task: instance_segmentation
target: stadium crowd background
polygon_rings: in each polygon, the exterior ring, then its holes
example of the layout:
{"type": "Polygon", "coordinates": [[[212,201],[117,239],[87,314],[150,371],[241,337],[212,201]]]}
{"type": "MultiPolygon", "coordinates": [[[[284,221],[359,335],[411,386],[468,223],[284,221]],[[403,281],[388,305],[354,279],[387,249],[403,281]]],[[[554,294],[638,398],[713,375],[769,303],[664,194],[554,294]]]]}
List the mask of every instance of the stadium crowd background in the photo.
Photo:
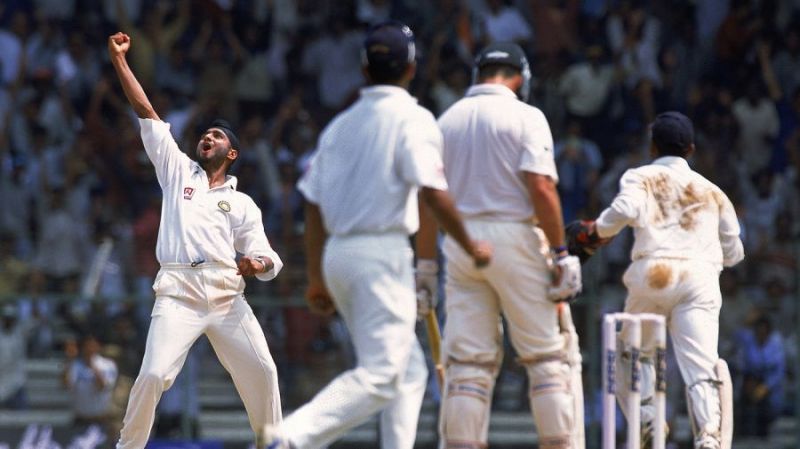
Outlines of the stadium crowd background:
{"type": "MultiPolygon", "coordinates": [[[[302,244],[302,199],[294,186],[326,122],[356,98],[362,79],[359,53],[365,27],[392,17],[412,26],[420,54],[412,93],[437,116],[459,98],[470,84],[472,55],[492,40],[515,40],[528,52],[534,78],[531,102],[545,112],[554,134],[565,220],[594,217],[612,198],[623,170],[647,162],[647,125],[659,110],[680,109],[695,121],[697,152],[692,167],[719,185],[733,200],[741,221],[747,258],[738,268],[724,271],[720,350],[735,372],[738,431],[765,436],[774,417],[795,413],[793,395],[797,364],[798,238],[800,219],[800,0],[682,0],[660,1],[607,0],[101,0],[3,0],[0,4],[0,298],[3,318],[0,330],[0,408],[26,408],[25,389],[18,370],[24,358],[61,356],[77,337],[91,332],[113,355],[122,379],[136,377],[152,302],[151,284],[158,268],[154,253],[160,213],[160,189],[141,145],[133,114],[123,97],[106,55],[107,36],[120,29],[132,36],[131,65],[183,150],[193,148],[201,130],[215,117],[224,117],[236,125],[243,146],[234,169],[241,190],[251,195],[263,211],[267,234],[287,266],[275,282],[247,286],[279,366],[285,404],[292,405],[309,396],[298,377],[314,379],[319,354],[346,351],[337,322],[312,317],[302,306],[304,279],[302,244]]],[[[600,312],[619,309],[623,295],[619,280],[628,260],[630,236],[623,234],[597,256],[590,274],[593,294],[579,330],[585,352],[593,345],[585,323],[600,312]]],[[[334,363],[336,371],[347,364],[345,356],[334,363]]]]}

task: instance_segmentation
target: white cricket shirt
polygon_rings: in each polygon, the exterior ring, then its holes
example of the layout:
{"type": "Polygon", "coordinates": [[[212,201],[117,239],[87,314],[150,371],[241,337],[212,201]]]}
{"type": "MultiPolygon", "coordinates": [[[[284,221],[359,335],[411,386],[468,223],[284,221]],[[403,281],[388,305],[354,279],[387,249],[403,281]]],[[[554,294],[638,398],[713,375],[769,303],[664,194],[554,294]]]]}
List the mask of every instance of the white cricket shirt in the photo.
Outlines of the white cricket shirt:
{"type": "Polygon", "coordinates": [[[396,232],[411,234],[418,230],[417,188],[422,186],[445,191],[447,186],[442,169],[441,155],[442,137],[433,115],[425,109],[403,88],[386,85],[378,85],[362,89],[358,101],[332,121],[321,134],[318,149],[298,186],[307,200],[320,208],[326,230],[331,235],[396,232]]]}
{"type": "Polygon", "coordinates": [[[159,264],[174,263],[218,262],[236,268],[235,258],[237,252],[251,257],[266,256],[274,262],[273,270],[255,275],[259,280],[269,280],[275,277],[284,264],[271,247],[264,232],[261,211],[249,196],[236,190],[237,179],[229,175],[223,185],[210,189],[207,175],[199,164],[180,151],[170,132],[168,123],[149,119],[139,119],[142,140],[148,156],[154,165],[158,180],[163,192],[162,209],[156,251],[159,264]]]}
{"type": "Polygon", "coordinates": [[[464,98],[458,101],[438,119],[444,138],[444,149],[443,158],[447,182],[458,209],[465,217],[518,222],[535,220],[535,213],[524,179],[524,171],[548,176],[557,182],[558,178],[554,159],[552,135],[546,118],[540,110],[519,100],[514,92],[505,86],[497,84],[479,84],[471,87],[464,98]]]}
{"type": "Polygon", "coordinates": [[[596,222],[598,236],[609,237],[615,235],[626,225],[633,227],[635,238],[632,254],[632,260],[648,257],[700,260],[723,266],[733,266],[744,258],[739,225],[733,206],[727,196],[715,185],[691,169],[683,157],[665,156],[657,159],[650,164],[626,171],[620,181],[620,190],[610,206],[602,212],[596,222]]]}

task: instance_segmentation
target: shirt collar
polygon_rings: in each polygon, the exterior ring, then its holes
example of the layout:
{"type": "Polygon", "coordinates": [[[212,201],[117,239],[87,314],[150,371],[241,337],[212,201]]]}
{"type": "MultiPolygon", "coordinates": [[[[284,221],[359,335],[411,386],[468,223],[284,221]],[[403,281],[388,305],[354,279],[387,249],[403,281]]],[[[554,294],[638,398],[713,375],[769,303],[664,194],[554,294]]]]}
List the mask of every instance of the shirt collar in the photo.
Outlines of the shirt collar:
{"type": "Polygon", "coordinates": [[[413,98],[405,88],[393,85],[379,84],[381,85],[373,85],[361,88],[360,91],[361,98],[376,99],[389,96],[401,96],[409,98],[413,98]]]}
{"type": "Polygon", "coordinates": [[[676,156],[663,156],[654,160],[651,164],[658,165],[662,165],[671,168],[683,171],[689,171],[690,169],[688,162],[684,158],[676,156]]]}
{"type": "Polygon", "coordinates": [[[490,95],[498,95],[516,98],[518,97],[511,89],[504,85],[491,83],[475,84],[469,88],[465,96],[490,95]]]}
{"type": "MultiPolygon", "coordinates": [[[[221,185],[214,188],[228,187],[233,190],[236,190],[238,185],[238,179],[234,176],[230,175],[226,175],[226,181],[221,185]]],[[[193,161],[193,173],[197,175],[203,175],[207,178],[203,169],[197,162],[193,161]]]]}

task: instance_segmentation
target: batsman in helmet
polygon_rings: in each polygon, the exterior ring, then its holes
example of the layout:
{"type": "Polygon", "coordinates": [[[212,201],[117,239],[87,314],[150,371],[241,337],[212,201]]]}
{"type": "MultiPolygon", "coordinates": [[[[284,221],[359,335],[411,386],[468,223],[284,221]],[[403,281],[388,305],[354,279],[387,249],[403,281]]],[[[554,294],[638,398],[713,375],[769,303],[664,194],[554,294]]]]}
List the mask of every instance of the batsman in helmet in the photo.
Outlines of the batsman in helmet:
{"type": "Polygon", "coordinates": [[[444,136],[443,168],[452,194],[470,232],[491,243],[495,249],[493,262],[482,269],[476,268],[465,251],[461,250],[450,236],[444,239],[443,251],[447,260],[446,293],[446,320],[444,332],[445,381],[440,420],[441,448],[486,448],[492,393],[503,356],[501,314],[505,316],[511,341],[530,380],[529,400],[538,432],[540,448],[584,448],[581,358],[568,302],[582,289],[579,258],[568,254],[564,239],[561,205],[556,186],[558,179],[554,158],[552,136],[545,114],[526,102],[531,74],[526,56],[517,44],[497,42],[485,47],[475,59],[473,83],[465,95],[438,119],[444,136]]]}

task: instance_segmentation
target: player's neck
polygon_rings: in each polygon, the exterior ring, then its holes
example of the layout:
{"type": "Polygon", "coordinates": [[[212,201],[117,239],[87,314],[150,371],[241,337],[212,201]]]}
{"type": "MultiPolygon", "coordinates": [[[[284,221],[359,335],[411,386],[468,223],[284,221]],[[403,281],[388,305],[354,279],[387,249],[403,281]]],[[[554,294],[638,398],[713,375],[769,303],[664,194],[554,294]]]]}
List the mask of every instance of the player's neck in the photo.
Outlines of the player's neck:
{"type": "Polygon", "coordinates": [[[214,188],[220,186],[224,184],[227,178],[227,168],[224,164],[221,166],[215,167],[211,167],[207,166],[203,167],[207,175],[209,182],[209,188],[214,188]]]}

